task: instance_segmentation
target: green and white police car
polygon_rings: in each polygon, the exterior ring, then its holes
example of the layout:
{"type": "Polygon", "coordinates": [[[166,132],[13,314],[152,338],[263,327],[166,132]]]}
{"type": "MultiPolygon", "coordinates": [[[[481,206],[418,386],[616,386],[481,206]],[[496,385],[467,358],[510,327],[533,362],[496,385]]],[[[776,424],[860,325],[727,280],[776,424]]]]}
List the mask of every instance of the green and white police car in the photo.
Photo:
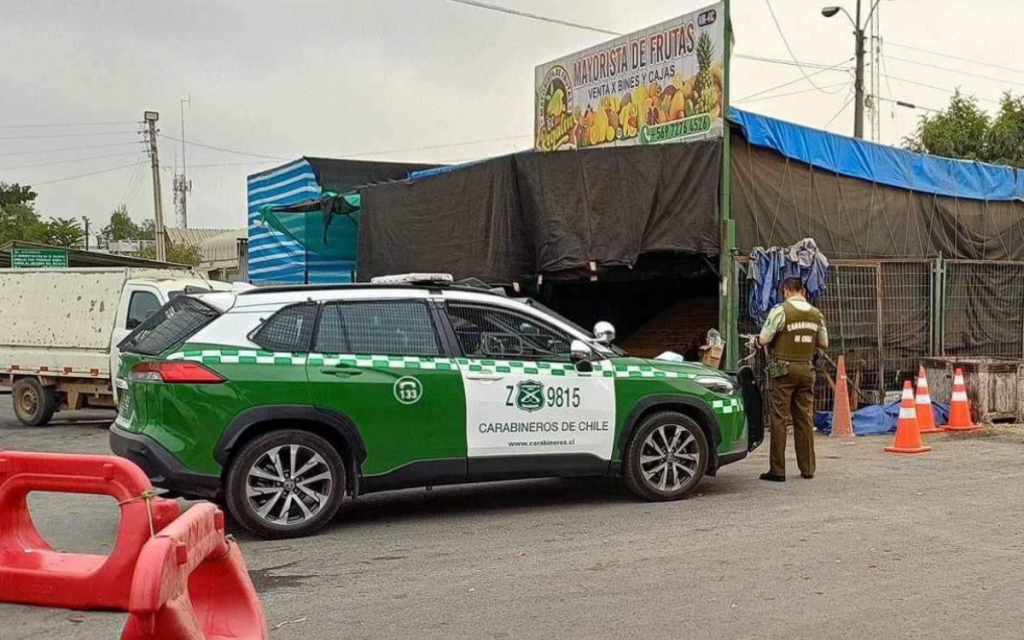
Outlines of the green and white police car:
{"type": "Polygon", "coordinates": [[[530,299],[510,297],[484,287],[455,284],[443,276],[412,276],[356,285],[275,287],[177,297],[122,341],[123,365],[117,380],[121,406],[110,436],[112,451],[139,464],[158,486],[184,496],[222,500],[240,525],[265,538],[307,535],[332,520],[345,498],[390,489],[538,477],[621,476],[630,490],[647,501],[677,500],[693,490],[705,475],[745,457],[764,437],[759,411],[744,412],[744,404],[761,403],[755,387],[697,363],[631,357],[613,344],[614,328],[602,322],[590,333],[530,299]]]}

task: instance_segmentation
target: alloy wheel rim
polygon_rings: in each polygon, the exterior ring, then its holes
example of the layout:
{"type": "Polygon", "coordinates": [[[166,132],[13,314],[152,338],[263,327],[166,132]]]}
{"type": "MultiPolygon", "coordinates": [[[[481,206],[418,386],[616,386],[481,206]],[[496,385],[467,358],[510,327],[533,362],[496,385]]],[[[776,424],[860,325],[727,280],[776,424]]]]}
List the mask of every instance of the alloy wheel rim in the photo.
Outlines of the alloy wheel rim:
{"type": "Polygon", "coordinates": [[[324,507],[333,492],[334,479],[331,470],[324,458],[311,448],[297,444],[275,446],[260,455],[249,469],[246,479],[246,497],[249,505],[257,517],[273,525],[289,527],[299,525],[316,516],[324,507]]]}
{"type": "Polygon", "coordinates": [[[647,484],[652,488],[665,492],[677,491],[696,476],[700,461],[700,452],[697,440],[689,430],[677,424],[667,424],[654,429],[644,441],[640,454],[640,464],[641,472],[647,484]]]}

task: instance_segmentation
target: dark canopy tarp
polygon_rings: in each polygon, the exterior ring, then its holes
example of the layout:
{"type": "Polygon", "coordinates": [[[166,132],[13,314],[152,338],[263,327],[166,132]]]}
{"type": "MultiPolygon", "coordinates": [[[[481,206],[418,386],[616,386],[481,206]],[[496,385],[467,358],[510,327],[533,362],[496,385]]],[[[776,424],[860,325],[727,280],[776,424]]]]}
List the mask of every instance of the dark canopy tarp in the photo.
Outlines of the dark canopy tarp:
{"type": "Polygon", "coordinates": [[[941,253],[949,259],[1024,260],[1024,202],[1017,200],[989,201],[942,196],[883,185],[817,168],[748,142],[735,128],[732,137],[732,211],[736,220],[738,248],[746,254],[756,246],[787,246],[807,237],[814,237],[820,250],[832,259],[932,257],[941,253]]]}
{"type": "Polygon", "coordinates": [[[319,158],[306,156],[305,159],[311,166],[322,190],[343,193],[351,191],[365,185],[405,179],[413,172],[432,168],[438,165],[426,164],[384,162],[319,158]]]}
{"type": "Polygon", "coordinates": [[[456,171],[417,180],[368,187],[362,190],[363,219],[360,236],[359,275],[361,280],[388,273],[434,271],[498,282],[520,281],[538,275],[553,278],[574,278],[587,274],[592,261],[597,268],[635,265],[639,255],[664,252],[717,254],[719,250],[718,199],[721,143],[714,140],[684,144],[542,154],[527,152],[471,165],[456,171]]]}

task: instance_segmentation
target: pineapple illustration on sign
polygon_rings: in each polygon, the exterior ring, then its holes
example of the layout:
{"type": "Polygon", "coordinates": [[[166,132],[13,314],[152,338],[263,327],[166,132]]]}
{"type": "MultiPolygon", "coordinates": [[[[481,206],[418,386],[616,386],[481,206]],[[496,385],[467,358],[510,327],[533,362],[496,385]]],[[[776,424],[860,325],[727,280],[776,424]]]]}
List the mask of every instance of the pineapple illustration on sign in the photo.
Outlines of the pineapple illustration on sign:
{"type": "Polygon", "coordinates": [[[705,30],[698,39],[697,54],[699,69],[694,85],[693,99],[695,104],[692,114],[714,113],[719,106],[718,91],[716,87],[715,74],[712,68],[714,53],[714,43],[709,35],[705,30]]]}

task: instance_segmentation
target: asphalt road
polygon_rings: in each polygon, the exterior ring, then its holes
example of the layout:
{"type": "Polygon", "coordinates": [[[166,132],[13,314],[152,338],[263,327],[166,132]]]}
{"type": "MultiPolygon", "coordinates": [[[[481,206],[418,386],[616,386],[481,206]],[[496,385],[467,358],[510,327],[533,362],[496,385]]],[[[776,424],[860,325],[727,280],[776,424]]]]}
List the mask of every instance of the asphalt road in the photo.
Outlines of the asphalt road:
{"type": "MultiPolygon", "coordinates": [[[[863,438],[850,447],[818,439],[819,476],[810,482],[796,477],[778,486],[755,479],[767,464],[764,447],[749,460],[731,466],[701,485],[699,496],[674,504],[643,504],[603,482],[531,481],[382,494],[349,505],[321,536],[303,540],[267,542],[239,537],[275,638],[496,638],[779,638],[792,639],[1019,638],[1024,607],[1023,448],[1017,439],[935,436],[933,453],[915,458],[881,453],[887,438],[863,438]]],[[[116,507],[110,499],[51,494],[29,500],[41,531],[60,549],[108,551],[116,528],[116,507]]],[[[122,614],[75,612],[0,604],[0,638],[117,639],[125,618],[122,614]]],[[[106,453],[106,414],[91,414],[89,420],[38,429],[21,428],[10,413],[9,396],[0,396],[0,448],[106,453]]]]}

